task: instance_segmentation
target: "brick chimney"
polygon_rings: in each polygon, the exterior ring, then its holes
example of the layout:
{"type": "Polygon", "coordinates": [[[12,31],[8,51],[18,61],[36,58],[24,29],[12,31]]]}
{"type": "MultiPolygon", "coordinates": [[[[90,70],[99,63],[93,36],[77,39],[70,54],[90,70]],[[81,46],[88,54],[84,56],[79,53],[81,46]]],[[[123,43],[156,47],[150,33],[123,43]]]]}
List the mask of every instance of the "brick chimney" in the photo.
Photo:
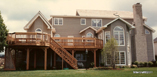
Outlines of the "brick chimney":
{"type": "Polygon", "coordinates": [[[133,55],[136,55],[136,61],[145,62],[149,61],[148,60],[147,51],[147,47],[146,36],[144,32],[144,26],[143,25],[144,21],[143,23],[142,9],[142,5],[139,3],[137,3],[133,5],[133,19],[135,26],[135,52],[134,50],[135,54],[133,55]]]}

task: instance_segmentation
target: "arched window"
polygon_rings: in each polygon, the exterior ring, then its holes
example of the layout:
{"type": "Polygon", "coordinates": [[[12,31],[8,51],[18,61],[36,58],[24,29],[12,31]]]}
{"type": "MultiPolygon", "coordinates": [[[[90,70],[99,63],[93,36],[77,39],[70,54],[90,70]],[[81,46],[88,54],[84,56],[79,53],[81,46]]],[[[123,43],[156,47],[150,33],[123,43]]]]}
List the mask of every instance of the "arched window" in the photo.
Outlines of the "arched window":
{"type": "Polygon", "coordinates": [[[93,34],[90,32],[89,31],[86,35],[86,37],[93,37],[93,34]]]}
{"type": "Polygon", "coordinates": [[[124,45],[125,41],[124,36],[124,29],[122,27],[118,26],[116,26],[113,31],[115,40],[117,41],[118,45],[124,45]]]}
{"type": "Polygon", "coordinates": [[[40,33],[42,33],[42,30],[39,28],[38,27],[35,31],[35,32],[40,33]]]}
{"type": "Polygon", "coordinates": [[[54,37],[60,37],[60,35],[59,34],[55,34],[54,37]]]}
{"type": "MultiPolygon", "coordinates": [[[[54,37],[60,37],[60,35],[59,34],[55,34],[54,37]]],[[[55,39],[56,42],[60,42],[60,39],[55,39]]]]}

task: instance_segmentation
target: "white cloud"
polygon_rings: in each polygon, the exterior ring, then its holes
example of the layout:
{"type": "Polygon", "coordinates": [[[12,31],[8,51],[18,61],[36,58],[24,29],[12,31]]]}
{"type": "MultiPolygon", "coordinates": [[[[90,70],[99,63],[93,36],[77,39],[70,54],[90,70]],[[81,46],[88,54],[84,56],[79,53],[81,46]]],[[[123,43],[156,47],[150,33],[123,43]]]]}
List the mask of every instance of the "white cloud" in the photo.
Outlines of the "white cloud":
{"type": "MultiPolygon", "coordinates": [[[[132,5],[138,2],[140,2],[143,6],[143,12],[144,16],[148,17],[148,21],[145,23],[150,26],[157,30],[156,25],[157,27],[157,18],[155,18],[156,13],[157,15],[157,10],[154,9],[154,7],[157,7],[157,1],[155,0],[134,0],[0,0],[0,10],[4,19],[5,23],[7,26],[10,32],[17,32],[24,31],[23,27],[28,23],[39,10],[44,14],[47,19],[51,18],[50,17],[50,15],[75,15],[76,13],[76,9],[85,9],[102,10],[117,10],[128,11],[132,11],[132,5]]],[[[155,32],[154,37],[157,37],[157,33],[156,34],[155,32]]]]}

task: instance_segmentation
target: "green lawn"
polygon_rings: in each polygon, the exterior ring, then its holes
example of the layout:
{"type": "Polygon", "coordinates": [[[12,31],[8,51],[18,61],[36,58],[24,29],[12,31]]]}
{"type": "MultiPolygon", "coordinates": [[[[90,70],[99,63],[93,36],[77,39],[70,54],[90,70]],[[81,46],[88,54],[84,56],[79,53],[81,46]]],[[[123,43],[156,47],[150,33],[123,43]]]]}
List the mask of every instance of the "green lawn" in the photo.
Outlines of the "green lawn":
{"type": "Polygon", "coordinates": [[[152,67],[150,68],[126,68],[123,70],[79,70],[81,69],[77,70],[71,70],[73,69],[69,70],[40,70],[24,71],[0,71],[0,77],[157,77],[157,67],[152,67]],[[151,71],[154,73],[144,74],[134,74],[133,71],[151,71]]]}

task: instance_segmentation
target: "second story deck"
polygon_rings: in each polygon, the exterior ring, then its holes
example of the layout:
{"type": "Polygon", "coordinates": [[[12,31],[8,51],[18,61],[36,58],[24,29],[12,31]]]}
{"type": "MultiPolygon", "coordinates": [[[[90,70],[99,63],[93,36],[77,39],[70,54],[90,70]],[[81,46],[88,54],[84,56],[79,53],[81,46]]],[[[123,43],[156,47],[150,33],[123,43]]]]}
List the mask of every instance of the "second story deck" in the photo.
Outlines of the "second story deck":
{"type": "Polygon", "coordinates": [[[16,32],[14,33],[9,33],[8,38],[7,36],[8,44],[11,46],[49,46],[50,38],[52,38],[54,40],[60,45],[64,48],[87,48],[102,49],[103,47],[103,40],[95,38],[85,38],[75,37],[71,38],[65,37],[52,37],[48,34],[39,33],[25,32],[16,32]]]}

